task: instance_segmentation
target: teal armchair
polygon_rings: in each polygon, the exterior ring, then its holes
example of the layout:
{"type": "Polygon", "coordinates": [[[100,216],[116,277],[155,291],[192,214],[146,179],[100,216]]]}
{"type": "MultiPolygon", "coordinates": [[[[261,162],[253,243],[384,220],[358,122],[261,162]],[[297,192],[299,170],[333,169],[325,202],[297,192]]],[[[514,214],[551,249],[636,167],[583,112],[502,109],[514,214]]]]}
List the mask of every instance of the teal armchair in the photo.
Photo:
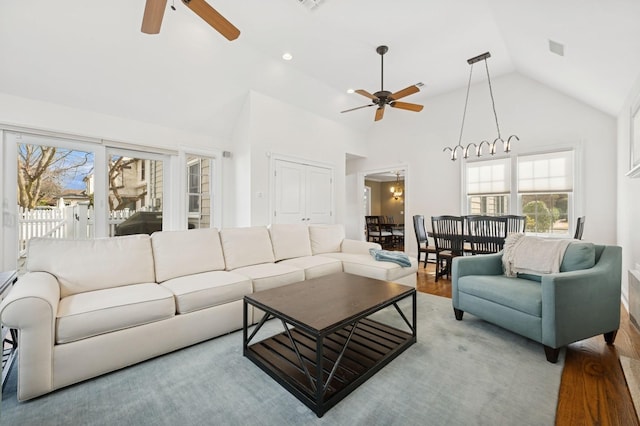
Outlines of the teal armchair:
{"type": "Polygon", "coordinates": [[[553,363],[557,362],[560,349],[573,342],[601,334],[609,345],[613,345],[620,321],[621,285],[621,248],[617,246],[607,246],[581,242],[568,245],[559,273],[508,277],[503,274],[502,253],[486,255],[457,257],[452,262],[452,302],[456,320],[462,320],[464,311],[542,344],[548,361],[553,363]]]}

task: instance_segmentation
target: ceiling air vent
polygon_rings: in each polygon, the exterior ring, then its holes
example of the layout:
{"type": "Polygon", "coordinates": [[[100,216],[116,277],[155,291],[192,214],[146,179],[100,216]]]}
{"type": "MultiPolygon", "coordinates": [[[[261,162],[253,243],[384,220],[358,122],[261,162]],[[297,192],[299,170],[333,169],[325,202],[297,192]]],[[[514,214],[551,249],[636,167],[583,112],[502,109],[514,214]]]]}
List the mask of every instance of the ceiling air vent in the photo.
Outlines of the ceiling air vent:
{"type": "Polygon", "coordinates": [[[564,56],[564,45],[558,42],[551,40],[549,40],[549,49],[551,52],[556,54],[560,56],[564,56]]]}

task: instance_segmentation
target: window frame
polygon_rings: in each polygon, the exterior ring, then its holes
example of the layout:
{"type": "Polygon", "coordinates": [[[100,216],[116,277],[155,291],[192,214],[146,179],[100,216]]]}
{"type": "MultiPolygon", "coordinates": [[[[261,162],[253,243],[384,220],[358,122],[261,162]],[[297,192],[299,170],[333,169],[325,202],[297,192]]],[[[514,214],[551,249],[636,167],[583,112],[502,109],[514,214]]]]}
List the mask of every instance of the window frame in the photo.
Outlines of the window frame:
{"type": "Polygon", "coordinates": [[[581,194],[582,188],[581,182],[582,172],[582,143],[560,144],[553,146],[543,147],[539,150],[514,152],[509,156],[504,155],[492,157],[488,159],[464,160],[461,166],[461,201],[463,214],[470,214],[471,208],[470,201],[471,197],[468,193],[468,166],[478,162],[509,159],[511,166],[511,185],[507,200],[509,207],[507,214],[521,215],[523,210],[521,194],[527,195],[518,191],[518,159],[534,155],[572,152],[572,166],[573,188],[570,192],[561,191],[556,193],[568,193],[567,208],[567,214],[568,228],[566,233],[535,233],[527,232],[528,235],[536,235],[554,238],[571,238],[575,227],[575,220],[582,212],[581,202],[582,198],[581,194]]]}

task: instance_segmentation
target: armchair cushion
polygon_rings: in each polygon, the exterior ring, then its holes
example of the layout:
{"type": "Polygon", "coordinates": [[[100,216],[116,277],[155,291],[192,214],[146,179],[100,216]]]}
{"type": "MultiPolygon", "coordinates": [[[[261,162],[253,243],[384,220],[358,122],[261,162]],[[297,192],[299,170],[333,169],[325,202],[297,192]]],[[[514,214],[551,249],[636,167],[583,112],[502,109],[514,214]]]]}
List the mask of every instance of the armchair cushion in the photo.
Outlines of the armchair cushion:
{"type": "MultiPolygon", "coordinates": [[[[595,264],[595,248],[594,243],[578,241],[574,241],[569,244],[565,252],[560,268],[560,272],[567,272],[587,269],[592,268],[595,264]]],[[[541,275],[528,273],[517,273],[518,278],[522,278],[539,282],[541,281],[541,275]]]]}

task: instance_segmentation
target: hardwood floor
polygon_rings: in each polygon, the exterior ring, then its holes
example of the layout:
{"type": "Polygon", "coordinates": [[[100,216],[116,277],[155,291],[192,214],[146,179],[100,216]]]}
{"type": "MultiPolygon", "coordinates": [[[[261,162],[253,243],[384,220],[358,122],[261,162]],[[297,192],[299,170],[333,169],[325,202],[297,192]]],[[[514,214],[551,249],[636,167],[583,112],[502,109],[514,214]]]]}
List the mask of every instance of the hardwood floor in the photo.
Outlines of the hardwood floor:
{"type": "MultiPolygon", "coordinates": [[[[630,323],[626,309],[621,304],[621,325],[616,338],[614,346],[608,346],[601,335],[573,343],[567,347],[564,368],[561,381],[556,418],[556,425],[611,425],[640,426],[626,381],[619,360],[620,355],[640,360],[640,333],[630,323]]],[[[442,278],[436,283],[434,278],[435,266],[429,263],[426,270],[420,265],[417,282],[417,290],[436,295],[451,298],[451,281],[442,278]]],[[[545,356],[541,345],[540,356],[545,356]]]]}

